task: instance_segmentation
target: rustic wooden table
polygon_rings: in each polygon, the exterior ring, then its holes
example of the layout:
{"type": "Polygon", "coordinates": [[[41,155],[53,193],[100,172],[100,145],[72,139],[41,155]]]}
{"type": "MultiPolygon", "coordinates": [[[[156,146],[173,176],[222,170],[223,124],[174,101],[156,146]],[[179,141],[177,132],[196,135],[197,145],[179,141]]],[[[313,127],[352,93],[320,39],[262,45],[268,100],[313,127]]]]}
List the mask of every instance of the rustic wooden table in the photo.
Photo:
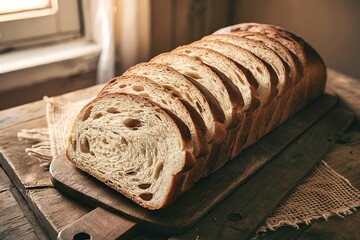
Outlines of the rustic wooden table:
{"type": "MultiPolygon", "coordinates": [[[[52,184],[47,171],[40,167],[38,161],[34,158],[27,156],[24,149],[32,143],[17,140],[17,132],[21,129],[27,129],[37,127],[46,127],[45,110],[45,101],[36,102],[5,110],[0,112],[0,147],[2,167],[0,169],[0,239],[55,239],[60,230],[90,212],[94,208],[59,192],[52,184]],[[19,159],[14,161],[3,163],[8,159],[19,159]]],[[[327,163],[339,173],[348,179],[356,188],[360,189],[360,81],[346,76],[330,69],[328,75],[328,86],[332,88],[339,97],[341,103],[354,112],[356,116],[356,120],[338,140],[324,158],[327,163]]],[[[360,239],[360,215],[358,211],[351,215],[344,218],[332,217],[328,221],[322,220],[315,221],[310,225],[301,225],[299,230],[289,227],[284,227],[261,236],[261,239],[360,239]]],[[[66,99],[82,99],[97,92],[100,86],[95,86],[90,88],[67,94],[62,97],[66,99]]],[[[200,239],[207,239],[195,234],[200,228],[206,226],[211,226],[216,219],[209,217],[188,232],[195,232],[194,236],[200,239]]],[[[161,237],[144,231],[136,238],[141,239],[157,239],[161,237]]],[[[233,236],[239,229],[233,228],[229,235],[233,236]]],[[[225,234],[220,239],[227,239],[225,234]]],[[[217,239],[216,235],[210,238],[217,239]]],[[[221,205],[216,208],[221,209],[221,205]]]]}

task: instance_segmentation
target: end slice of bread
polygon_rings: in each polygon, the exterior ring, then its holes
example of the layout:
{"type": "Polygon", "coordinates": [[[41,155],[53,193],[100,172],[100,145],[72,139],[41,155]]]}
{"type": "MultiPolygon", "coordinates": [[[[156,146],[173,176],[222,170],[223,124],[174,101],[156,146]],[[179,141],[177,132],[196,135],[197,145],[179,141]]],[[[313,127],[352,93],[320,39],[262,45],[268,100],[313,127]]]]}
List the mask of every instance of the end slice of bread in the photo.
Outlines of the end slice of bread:
{"type": "Polygon", "coordinates": [[[181,73],[193,82],[199,90],[203,92],[206,97],[213,107],[217,109],[218,114],[223,116],[224,122],[226,127],[230,125],[232,120],[232,105],[229,94],[225,86],[219,77],[209,68],[200,61],[195,58],[188,56],[184,54],[170,53],[165,53],[157,56],[150,61],[167,65],[172,67],[181,73]]]}
{"type": "Polygon", "coordinates": [[[98,97],[83,108],[75,122],[71,133],[67,150],[67,157],[73,164],[121,193],[132,200],[149,209],[159,209],[173,202],[181,193],[181,188],[185,174],[194,164],[194,157],[187,145],[191,135],[180,127],[172,117],[161,108],[149,100],[135,95],[116,93],[98,97]]]}

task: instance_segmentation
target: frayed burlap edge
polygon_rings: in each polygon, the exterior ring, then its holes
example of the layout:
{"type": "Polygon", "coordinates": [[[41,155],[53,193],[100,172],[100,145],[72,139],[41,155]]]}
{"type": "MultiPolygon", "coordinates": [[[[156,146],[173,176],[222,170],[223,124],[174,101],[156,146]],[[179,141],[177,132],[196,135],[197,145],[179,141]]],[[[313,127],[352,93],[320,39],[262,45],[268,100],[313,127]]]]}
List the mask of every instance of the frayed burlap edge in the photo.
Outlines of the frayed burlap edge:
{"type": "Polygon", "coordinates": [[[80,101],[74,102],[70,102],[62,100],[57,100],[57,98],[52,98],[44,97],[44,99],[47,103],[46,108],[46,115],[49,132],[49,136],[51,145],[51,155],[55,156],[65,149],[67,144],[69,134],[74,120],[83,106],[84,106],[94,98],[87,99],[80,101]]]}
{"type": "Polygon", "coordinates": [[[94,98],[91,98],[76,102],[70,102],[57,97],[50,97],[45,96],[44,99],[46,103],[46,116],[48,128],[21,129],[21,130],[17,135],[20,140],[25,140],[34,142],[34,144],[27,148],[25,150],[28,155],[34,157],[39,160],[39,165],[47,171],[53,157],[57,155],[66,148],[68,136],[71,129],[72,123],[80,110],[84,106],[94,98]]]}
{"type": "Polygon", "coordinates": [[[299,224],[309,224],[313,221],[321,218],[326,220],[330,217],[335,216],[343,217],[352,214],[360,204],[360,191],[352,186],[348,180],[333,170],[325,161],[321,161],[296,188],[287,198],[274,212],[266,221],[264,226],[261,227],[260,231],[264,232],[268,230],[273,231],[280,227],[287,225],[299,229],[299,224]]]}
{"type": "Polygon", "coordinates": [[[25,152],[30,156],[35,157],[39,162],[40,166],[47,170],[49,166],[52,159],[50,143],[49,133],[47,128],[36,128],[34,129],[23,129],[22,128],[20,132],[18,132],[17,137],[21,140],[26,140],[34,142],[30,147],[25,148],[25,152]]]}

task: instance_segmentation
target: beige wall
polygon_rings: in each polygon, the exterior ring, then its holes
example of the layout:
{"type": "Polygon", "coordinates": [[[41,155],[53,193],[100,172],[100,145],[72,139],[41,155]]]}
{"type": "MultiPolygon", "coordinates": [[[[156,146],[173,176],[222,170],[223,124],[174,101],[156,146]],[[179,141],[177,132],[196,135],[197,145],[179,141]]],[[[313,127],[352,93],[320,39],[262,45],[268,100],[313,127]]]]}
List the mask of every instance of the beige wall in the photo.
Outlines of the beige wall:
{"type": "Polygon", "coordinates": [[[206,35],[211,33],[223,26],[228,25],[229,16],[231,15],[230,8],[230,0],[151,0],[151,51],[150,55],[154,56],[163,52],[171,50],[180,45],[184,45],[199,39],[206,35]]]}
{"type": "Polygon", "coordinates": [[[324,59],[327,65],[346,74],[360,79],[360,1],[356,0],[254,0],[235,0],[234,2],[236,11],[233,16],[233,23],[244,22],[258,22],[269,23],[282,26],[296,33],[302,37],[316,49],[324,59]]]}

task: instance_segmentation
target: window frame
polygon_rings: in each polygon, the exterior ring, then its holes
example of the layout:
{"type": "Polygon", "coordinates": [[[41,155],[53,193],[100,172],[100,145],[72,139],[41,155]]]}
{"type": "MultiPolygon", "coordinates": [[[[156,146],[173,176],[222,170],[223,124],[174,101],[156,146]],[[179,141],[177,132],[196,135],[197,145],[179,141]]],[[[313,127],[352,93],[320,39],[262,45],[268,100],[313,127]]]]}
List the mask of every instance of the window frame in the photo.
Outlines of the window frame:
{"type": "Polygon", "coordinates": [[[25,9],[20,10],[11,12],[3,13],[0,12],[0,22],[12,21],[16,20],[27,19],[36,17],[40,17],[55,14],[58,10],[58,0],[47,0],[48,2],[47,6],[37,8],[25,9]]]}
{"type": "Polygon", "coordinates": [[[65,39],[58,39],[50,44],[46,45],[40,43],[36,43],[36,47],[26,48],[22,46],[12,49],[8,52],[0,53],[0,62],[1,66],[0,73],[0,92],[30,85],[54,79],[76,75],[87,72],[94,71],[97,66],[101,51],[101,47],[94,40],[92,34],[93,19],[91,5],[90,1],[82,0],[78,0],[82,9],[81,21],[82,29],[82,36],[77,38],[64,40],[65,39]]]}

